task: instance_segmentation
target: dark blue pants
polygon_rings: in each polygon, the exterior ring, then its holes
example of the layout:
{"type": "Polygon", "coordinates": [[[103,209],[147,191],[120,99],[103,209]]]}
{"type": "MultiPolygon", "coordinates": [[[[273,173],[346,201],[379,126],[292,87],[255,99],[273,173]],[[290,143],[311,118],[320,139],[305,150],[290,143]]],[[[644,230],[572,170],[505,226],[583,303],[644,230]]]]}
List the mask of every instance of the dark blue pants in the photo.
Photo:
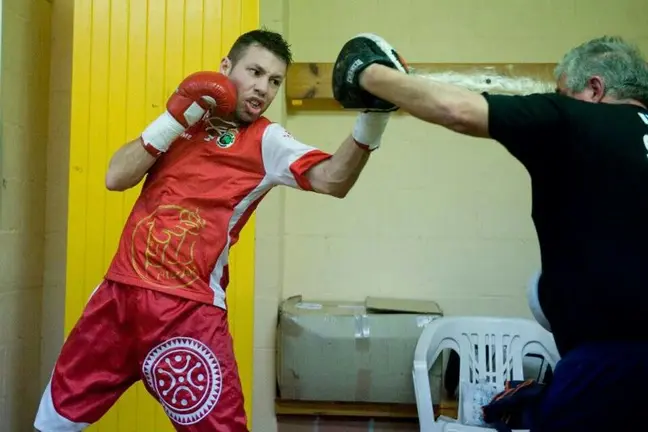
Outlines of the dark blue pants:
{"type": "Polygon", "coordinates": [[[592,432],[633,431],[648,430],[648,350],[648,343],[606,342],[585,345],[568,352],[557,364],[552,382],[547,389],[536,418],[537,425],[530,432],[592,432]]]}

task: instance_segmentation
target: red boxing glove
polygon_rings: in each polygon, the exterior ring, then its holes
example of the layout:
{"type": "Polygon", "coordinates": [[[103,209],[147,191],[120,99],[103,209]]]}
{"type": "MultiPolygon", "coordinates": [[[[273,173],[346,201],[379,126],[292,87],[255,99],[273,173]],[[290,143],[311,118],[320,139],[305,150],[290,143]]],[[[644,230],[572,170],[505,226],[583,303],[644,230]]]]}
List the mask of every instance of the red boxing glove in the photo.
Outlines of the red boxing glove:
{"type": "Polygon", "coordinates": [[[226,76],[217,72],[205,71],[195,73],[187,77],[170,97],[166,106],[167,110],[146,128],[141,136],[144,147],[152,156],[158,156],[162,153],[167,151],[173,142],[187,129],[200,120],[208,109],[215,109],[219,114],[225,116],[231,114],[236,109],[237,95],[236,87],[226,76]]]}
{"type": "Polygon", "coordinates": [[[205,112],[211,108],[217,108],[219,114],[226,115],[230,114],[236,109],[237,93],[235,86],[224,74],[207,71],[192,74],[181,83],[176,91],[169,99],[167,103],[167,111],[181,124],[186,128],[191,126],[201,119],[205,112]]]}

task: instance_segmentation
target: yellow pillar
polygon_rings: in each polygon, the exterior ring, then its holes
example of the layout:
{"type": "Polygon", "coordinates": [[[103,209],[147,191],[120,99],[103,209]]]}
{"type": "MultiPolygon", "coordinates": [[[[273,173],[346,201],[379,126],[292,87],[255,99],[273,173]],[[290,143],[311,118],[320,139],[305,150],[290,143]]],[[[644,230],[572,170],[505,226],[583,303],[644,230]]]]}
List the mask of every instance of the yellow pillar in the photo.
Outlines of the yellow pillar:
{"type": "MultiPolygon", "coordinates": [[[[71,119],[66,305],[65,320],[66,336],[77,320],[91,292],[100,281],[116,249],[123,224],[139,192],[139,188],[123,193],[107,192],[104,186],[105,169],[112,152],[125,142],[138,136],[142,129],[163,110],[168,97],[183,77],[197,70],[217,70],[222,57],[240,34],[259,26],[259,0],[75,0],[71,119]]],[[[231,255],[231,282],[228,290],[229,316],[248,414],[251,419],[253,347],[254,265],[254,218],[250,219],[231,255]]],[[[138,383],[126,393],[105,417],[90,430],[110,432],[174,431],[170,422],[142,384],[138,383]]]]}

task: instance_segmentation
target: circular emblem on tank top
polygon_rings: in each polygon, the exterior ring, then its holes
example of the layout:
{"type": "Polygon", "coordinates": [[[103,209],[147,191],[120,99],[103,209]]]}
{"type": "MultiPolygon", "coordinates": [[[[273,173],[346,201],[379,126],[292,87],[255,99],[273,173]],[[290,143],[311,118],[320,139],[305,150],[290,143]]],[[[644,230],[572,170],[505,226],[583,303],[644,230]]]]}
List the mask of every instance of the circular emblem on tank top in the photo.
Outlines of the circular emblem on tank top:
{"type": "Polygon", "coordinates": [[[234,143],[236,138],[235,134],[230,131],[228,131],[219,136],[219,137],[216,142],[219,148],[227,148],[231,147],[234,143]]]}
{"type": "Polygon", "coordinates": [[[206,345],[195,339],[183,337],[178,337],[169,340],[157,346],[150,351],[143,362],[142,370],[148,386],[158,398],[168,416],[179,425],[190,425],[198,422],[208,415],[218,402],[222,387],[222,377],[220,365],[214,354],[206,345]]]}

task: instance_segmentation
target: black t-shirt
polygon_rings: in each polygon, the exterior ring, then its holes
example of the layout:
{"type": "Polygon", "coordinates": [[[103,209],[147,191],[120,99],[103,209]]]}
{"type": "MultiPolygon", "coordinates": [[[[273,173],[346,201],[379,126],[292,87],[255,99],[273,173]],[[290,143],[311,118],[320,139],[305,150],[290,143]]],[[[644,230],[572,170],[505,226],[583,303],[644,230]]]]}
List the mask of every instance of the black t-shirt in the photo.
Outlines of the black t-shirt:
{"type": "Polygon", "coordinates": [[[648,340],[648,111],[629,104],[597,104],[580,101],[556,94],[539,94],[524,96],[485,95],[489,105],[489,128],[491,137],[499,142],[526,167],[531,179],[532,191],[532,216],[537,232],[541,252],[542,272],[539,288],[540,301],[561,353],[585,342],[604,340],[648,340]]]}

